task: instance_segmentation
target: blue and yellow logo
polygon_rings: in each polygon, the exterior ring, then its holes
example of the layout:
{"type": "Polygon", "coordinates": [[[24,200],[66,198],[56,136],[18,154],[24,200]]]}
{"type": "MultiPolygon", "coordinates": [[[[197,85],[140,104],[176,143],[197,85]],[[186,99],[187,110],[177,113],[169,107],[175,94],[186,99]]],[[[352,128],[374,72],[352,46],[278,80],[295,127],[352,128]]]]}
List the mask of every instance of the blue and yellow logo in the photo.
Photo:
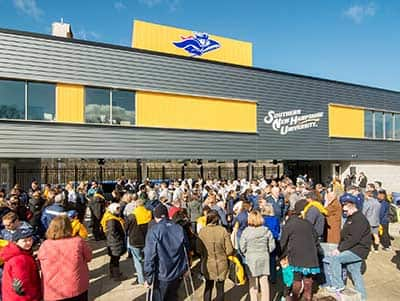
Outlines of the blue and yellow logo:
{"type": "Polygon", "coordinates": [[[207,33],[202,33],[194,32],[193,34],[187,37],[181,36],[182,41],[178,42],[172,42],[176,47],[181,48],[188,52],[190,54],[195,57],[197,56],[201,56],[205,53],[215,50],[221,47],[220,43],[216,41],[211,39],[207,33]]]}

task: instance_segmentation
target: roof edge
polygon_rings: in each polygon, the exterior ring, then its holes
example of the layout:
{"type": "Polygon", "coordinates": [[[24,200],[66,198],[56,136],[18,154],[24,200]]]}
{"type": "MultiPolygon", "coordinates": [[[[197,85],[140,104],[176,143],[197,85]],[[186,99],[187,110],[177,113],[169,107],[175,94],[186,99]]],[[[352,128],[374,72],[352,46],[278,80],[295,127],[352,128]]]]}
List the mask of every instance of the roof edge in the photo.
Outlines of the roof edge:
{"type": "Polygon", "coordinates": [[[64,42],[80,44],[86,45],[133,52],[160,55],[167,57],[171,57],[186,60],[200,62],[209,64],[213,64],[233,67],[258,71],[278,74],[309,79],[356,87],[370,89],[392,93],[400,94],[400,91],[392,90],[384,88],[376,87],[360,84],[352,83],[313,76],[294,73],[258,67],[237,65],[237,64],[207,60],[199,60],[195,58],[160,52],[135,48],[107,43],[82,40],[73,38],[73,39],[54,36],[47,34],[37,33],[19,30],[0,28],[0,33],[19,35],[64,42]]]}

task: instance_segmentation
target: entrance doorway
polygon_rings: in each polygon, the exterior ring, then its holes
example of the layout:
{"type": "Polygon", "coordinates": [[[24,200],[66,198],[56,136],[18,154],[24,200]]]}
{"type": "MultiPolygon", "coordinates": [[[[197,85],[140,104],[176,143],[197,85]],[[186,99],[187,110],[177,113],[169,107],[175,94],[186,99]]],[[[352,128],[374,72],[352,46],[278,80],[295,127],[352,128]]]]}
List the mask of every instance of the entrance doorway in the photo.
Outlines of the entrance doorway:
{"type": "Polygon", "coordinates": [[[314,184],[321,183],[322,179],[322,166],[320,162],[316,161],[285,161],[284,164],[285,172],[294,182],[295,183],[296,182],[296,178],[300,175],[307,175],[308,180],[309,179],[311,178],[314,184]]]}

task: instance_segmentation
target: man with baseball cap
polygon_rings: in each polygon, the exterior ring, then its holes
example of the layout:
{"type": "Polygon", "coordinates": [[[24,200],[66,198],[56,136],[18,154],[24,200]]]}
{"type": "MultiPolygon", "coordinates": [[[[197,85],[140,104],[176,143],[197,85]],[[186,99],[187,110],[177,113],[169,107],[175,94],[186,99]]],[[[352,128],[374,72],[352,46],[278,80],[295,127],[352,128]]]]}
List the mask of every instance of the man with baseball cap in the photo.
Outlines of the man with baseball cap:
{"type": "Polygon", "coordinates": [[[366,300],[366,293],[361,272],[361,267],[362,263],[367,257],[370,251],[371,241],[371,232],[369,223],[365,216],[358,210],[356,205],[357,201],[355,197],[349,194],[347,194],[342,197],[341,201],[343,204],[343,210],[347,217],[342,229],[340,242],[337,249],[332,252],[331,255],[324,258],[324,262],[328,263],[329,267],[325,272],[325,276],[330,278],[332,286],[328,290],[338,292],[342,291],[345,287],[342,277],[342,266],[346,265],[347,270],[351,273],[355,288],[362,295],[362,300],[366,300]]]}
{"type": "Polygon", "coordinates": [[[144,252],[144,268],[145,286],[153,290],[153,301],[174,301],[179,299],[177,293],[183,275],[189,270],[189,267],[186,254],[185,253],[189,246],[182,227],[168,219],[168,210],[164,205],[160,204],[155,208],[153,213],[155,222],[148,230],[146,237],[144,252]]]}

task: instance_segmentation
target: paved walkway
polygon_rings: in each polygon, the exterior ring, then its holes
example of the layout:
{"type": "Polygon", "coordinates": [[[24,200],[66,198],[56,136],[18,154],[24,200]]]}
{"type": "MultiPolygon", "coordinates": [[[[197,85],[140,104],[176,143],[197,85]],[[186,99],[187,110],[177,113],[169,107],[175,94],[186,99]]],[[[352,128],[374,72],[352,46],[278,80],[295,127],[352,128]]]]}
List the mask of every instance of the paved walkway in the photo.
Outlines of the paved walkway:
{"type": "MultiPolygon", "coordinates": [[[[105,242],[88,241],[94,250],[94,258],[90,264],[90,285],[89,296],[90,300],[107,301],[133,301],[131,300],[145,301],[146,291],[142,286],[132,284],[135,279],[134,273],[133,262],[126,256],[122,257],[121,262],[121,269],[128,279],[122,282],[116,282],[109,279],[108,272],[108,262],[109,258],[106,253],[105,242]]],[[[400,299],[400,224],[391,225],[391,232],[395,238],[392,251],[380,251],[376,253],[371,252],[367,262],[367,270],[364,276],[369,301],[399,301],[400,299]]],[[[239,301],[249,300],[247,294],[248,286],[234,287],[232,282],[228,279],[225,286],[227,292],[225,300],[241,300],[239,301]]],[[[194,277],[196,290],[193,300],[202,300],[202,294],[204,287],[202,281],[194,277]]],[[[183,284],[180,291],[183,300],[185,300],[183,284]]]]}

